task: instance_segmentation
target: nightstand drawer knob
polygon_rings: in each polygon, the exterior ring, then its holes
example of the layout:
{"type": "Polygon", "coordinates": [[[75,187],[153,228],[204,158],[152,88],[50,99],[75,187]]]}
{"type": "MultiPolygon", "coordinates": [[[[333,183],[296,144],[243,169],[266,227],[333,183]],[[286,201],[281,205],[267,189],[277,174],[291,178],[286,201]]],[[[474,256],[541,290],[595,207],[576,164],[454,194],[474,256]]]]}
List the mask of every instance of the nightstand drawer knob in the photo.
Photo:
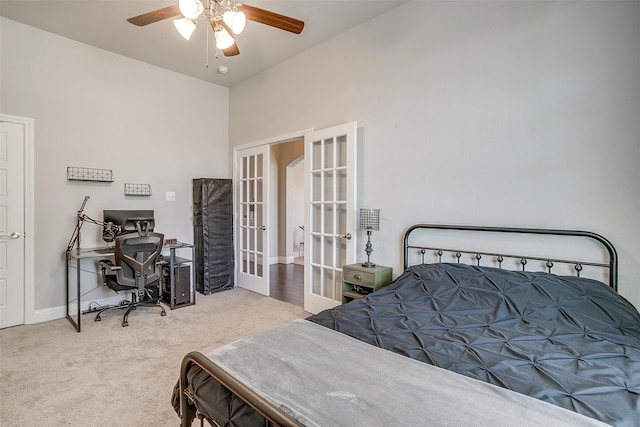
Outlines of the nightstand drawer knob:
{"type": "Polygon", "coordinates": [[[358,274],[355,274],[353,277],[355,278],[353,279],[360,280],[362,279],[362,276],[358,274]]]}

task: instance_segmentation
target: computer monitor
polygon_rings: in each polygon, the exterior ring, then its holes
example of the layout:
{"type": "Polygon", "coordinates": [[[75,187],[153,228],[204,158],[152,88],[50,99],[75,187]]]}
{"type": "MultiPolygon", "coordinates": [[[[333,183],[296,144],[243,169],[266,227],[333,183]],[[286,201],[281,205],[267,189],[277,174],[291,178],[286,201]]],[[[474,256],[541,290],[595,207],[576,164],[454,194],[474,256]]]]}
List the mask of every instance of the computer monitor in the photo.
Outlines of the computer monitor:
{"type": "Polygon", "coordinates": [[[155,225],[153,210],[103,210],[103,234],[102,238],[107,242],[112,242],[118,234],[136,232],[143,235],[153,230],[155,225]]]}

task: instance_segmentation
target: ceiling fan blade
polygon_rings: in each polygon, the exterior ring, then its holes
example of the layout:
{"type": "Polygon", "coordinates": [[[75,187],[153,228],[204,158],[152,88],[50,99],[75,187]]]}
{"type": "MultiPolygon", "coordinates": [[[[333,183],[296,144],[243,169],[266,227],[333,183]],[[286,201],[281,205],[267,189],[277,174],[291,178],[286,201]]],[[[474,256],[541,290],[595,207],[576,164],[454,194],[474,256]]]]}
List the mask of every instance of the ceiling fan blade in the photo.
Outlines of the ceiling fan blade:
{"type": "Polygon", "coordinates": [[[304,22],[300,20],[255,7],[244,4],[240,5],[237,10],[244,12],[247,19],[256,22],[271,26],[277,28],[297,34],[301,33],[304,27],[304,22]]]}
{"type": "Polygon", "coordinates": [[[127,19],[127,21],[135,25],[139,26],[143,26],[157,22],[172,17],[182,15],[177,4],[146,13],[127,19]]]}
{"type": "Polygon", "coordinates": [[[240,54],[239,50],[237,46],[237,43],[235,43],[230,47],[228,48],[223,50],[223,52],[226,57],[235,56],[240,54]]]}

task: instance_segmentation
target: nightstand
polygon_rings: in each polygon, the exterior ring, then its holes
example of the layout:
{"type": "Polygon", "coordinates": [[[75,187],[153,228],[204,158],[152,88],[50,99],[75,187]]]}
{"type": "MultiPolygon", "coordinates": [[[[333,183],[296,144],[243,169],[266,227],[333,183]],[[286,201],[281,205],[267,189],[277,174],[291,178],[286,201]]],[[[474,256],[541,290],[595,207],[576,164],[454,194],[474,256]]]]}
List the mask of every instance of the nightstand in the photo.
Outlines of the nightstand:
{"type": "Polygon", "coordinates": [[[343,283],[342,302],[345,303],[355,299],[360,298],[381,288],[391,283],[392,279],[392,268],[378,265],[375,267],[363,267],[361,264],[343,265],[343,283]]]}

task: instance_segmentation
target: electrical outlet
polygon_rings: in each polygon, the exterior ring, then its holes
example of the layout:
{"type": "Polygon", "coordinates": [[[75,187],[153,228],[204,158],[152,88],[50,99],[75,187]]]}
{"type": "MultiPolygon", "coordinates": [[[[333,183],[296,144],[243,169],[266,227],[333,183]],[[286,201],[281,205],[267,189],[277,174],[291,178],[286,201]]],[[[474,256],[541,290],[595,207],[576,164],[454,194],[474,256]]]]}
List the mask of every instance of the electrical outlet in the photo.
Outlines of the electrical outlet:
{"type": "Polygon", "coordinates": [[[176,197],[175,192],[166,192],[166,201],[175,201],[176,199],[176,197]]]}

